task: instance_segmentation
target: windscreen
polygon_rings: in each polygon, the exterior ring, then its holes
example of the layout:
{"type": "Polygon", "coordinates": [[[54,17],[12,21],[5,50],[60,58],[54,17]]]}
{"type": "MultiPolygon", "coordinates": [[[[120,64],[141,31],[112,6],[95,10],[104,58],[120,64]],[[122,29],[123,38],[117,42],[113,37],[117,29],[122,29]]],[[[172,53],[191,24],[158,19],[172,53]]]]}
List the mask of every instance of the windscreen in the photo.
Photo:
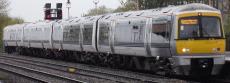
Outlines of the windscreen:
{"type": "Polygon", "coordinates": [[[198,38],[220,38],[222,37],[221,32],[222,34],[221,29],[220,19],[216,17],[205,17],[199,16],[201,17],[191,17],[181,18],[179,21],[179,38],[181,39],[198,38]]]}

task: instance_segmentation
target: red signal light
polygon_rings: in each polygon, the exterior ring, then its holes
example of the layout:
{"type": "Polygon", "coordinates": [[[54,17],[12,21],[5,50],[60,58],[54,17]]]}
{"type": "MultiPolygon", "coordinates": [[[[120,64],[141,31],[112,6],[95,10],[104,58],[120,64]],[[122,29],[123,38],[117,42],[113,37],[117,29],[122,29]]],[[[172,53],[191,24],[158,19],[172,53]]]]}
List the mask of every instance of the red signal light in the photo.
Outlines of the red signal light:
{"type": "Polygon", "coordinates": [[[45,18],[46,20],[51,18],[51,10],[45,10],[45,18]]]}
{"type": "Polygon", "coordinates": [[[63,10],[59,9],[57,11],[57,19],[62,19],[62,11],[63,10]]]}

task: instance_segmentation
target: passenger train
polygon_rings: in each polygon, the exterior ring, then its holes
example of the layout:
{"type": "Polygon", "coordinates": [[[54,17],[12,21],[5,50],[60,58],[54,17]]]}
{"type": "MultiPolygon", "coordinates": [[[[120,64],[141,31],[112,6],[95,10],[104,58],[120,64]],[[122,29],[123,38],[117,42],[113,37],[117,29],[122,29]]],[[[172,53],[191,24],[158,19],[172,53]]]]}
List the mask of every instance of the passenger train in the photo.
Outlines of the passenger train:
{"type": "Polygon", "coordinates": [[[103,15],[74,18],[62,20],[48,21],[44,21],[12,25],[5,27],[3,37],[5,51],[9,53],[16,52],[20,54],[37,56],[41,57],[45,57],[71,60],[72,61],[87,63],[97,65],[108,66],[114,68],[121,68],[157,72],[163,72],[166,74],[171,73],[179,75],[217,75],[221,69],[225,61],[225,41],[224,30],[222,24],[221,12],[218,10],[205,4],[193,3],[194,4],[189,4],[177,6],[171,6],[160,8],[145,10],[125,12],[107,14],[103,15]]]}

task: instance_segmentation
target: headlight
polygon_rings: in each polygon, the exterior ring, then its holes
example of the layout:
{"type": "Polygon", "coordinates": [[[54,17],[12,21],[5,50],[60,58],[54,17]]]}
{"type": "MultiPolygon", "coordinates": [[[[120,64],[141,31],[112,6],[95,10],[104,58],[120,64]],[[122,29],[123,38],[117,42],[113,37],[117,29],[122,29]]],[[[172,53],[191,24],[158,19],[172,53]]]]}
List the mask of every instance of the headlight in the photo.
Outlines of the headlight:
{"type": "Polygon", "coordinates": [[[190,52],[190,49],[186,48],[183,48],[182,51],[183,53],[187,53],[190,52]]]}
{"type": "Polygon", "coordinates": [[[219,52],[220,50],[220,48],[213,48],[213,52],[219,52]]]}

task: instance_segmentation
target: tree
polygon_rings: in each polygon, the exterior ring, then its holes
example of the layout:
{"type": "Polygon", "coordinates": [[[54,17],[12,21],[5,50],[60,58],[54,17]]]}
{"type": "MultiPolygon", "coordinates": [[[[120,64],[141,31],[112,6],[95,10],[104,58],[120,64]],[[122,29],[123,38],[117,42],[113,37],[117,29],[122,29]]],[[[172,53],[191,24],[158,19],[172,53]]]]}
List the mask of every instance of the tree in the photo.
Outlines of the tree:
{"type": "Polygon", "coordinates": [[[137,5],[139,4],[131,0],[119,0],[119,1],[121,5],[122,6],[119,6],[116,10],[115,8],[114,12],[123,12],[130,11],[139,10],[139,7],[137,5]]]}
{"type": "Polygon", "coordinates": [[[2,37],[3,29],[4,27],[9,25],[23,23],[24,22],[23,19],[19,18],[12,18],[8,16],[8,11],[9,1],[7,0],[0,0],[0,51],[2,47],[2,37]]]}
{"type": "Polygon", "coordinates": [[[3,16],[1,15],[6,15],[8,9],[7,9],[9,5],[9,2],[6,0],[0,0],[0,15],[3,16]]]}
{"type": "Polygon", "coordinates": [[[107,8],[105,6],[101,6],[98,8],[94,8],[89,10],[87,14],[83,15],[86,16],[90,16],[99,15],[103,14],[110,13],[114,10],[113,9],[107,8]]]}
{"type": "Polygon", "coordinates": [[[116,10],[115,8],[114,12],[124,12],[129,11],[138,10],[138,6],[137,8],[136,3],[132,2],[122,2],[121,5],[122,6],[119,6],[116,10]]]}
{"type": "Polygon", "coordinates": [[[230,38],[230,14],[228,14],[225,21],[226,21],[225,23],[225,27],[224,25],[225,28],[225,32],[227,36],[228,35],[230,38]]]}
{"type": "Polygon", "coordinates": [[[123,7],[125,5],[126,1],[127,0],[119,0],[120,3],[123,7]]]}
{"type": "Polygon", "coordinates": [[[6,15],[2,15],[4,16],[0,16],[0,52],[2,48],[2,41],[3,29],[4,27],[10,25],[23,23],[25,21],[23,19],[19,18],[12,18],[6,15]]]}

